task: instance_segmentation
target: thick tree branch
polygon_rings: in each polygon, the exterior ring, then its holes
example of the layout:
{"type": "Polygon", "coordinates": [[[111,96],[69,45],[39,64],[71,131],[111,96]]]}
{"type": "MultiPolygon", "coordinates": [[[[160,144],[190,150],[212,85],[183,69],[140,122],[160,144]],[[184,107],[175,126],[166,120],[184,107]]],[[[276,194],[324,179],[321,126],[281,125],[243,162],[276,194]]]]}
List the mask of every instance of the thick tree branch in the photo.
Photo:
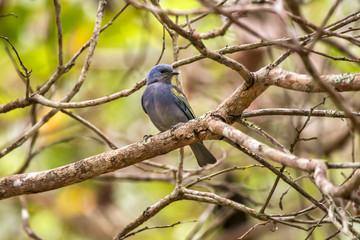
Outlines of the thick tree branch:
{"type": "MultiPolygon", "coordinates": [[[[325,91],[312,77],[308,75],[291,72],[285,70],[280,68],[275,68],[266,76],[266,84],[274,85],[280,87],[293,90],[305,92],[323,92],[325,91]]],[[[338,91],[360,91],[360,73],[343,73],[345,74],[324,75],[320,76],[321,80],[334,88],[338,91]]]]}
{"type": "Polygon", "coordinates": [[[172,131],[168,131],[164,132],[140,142],[129,145],[116,150],[105,152],[98,155],[87,158],[68,165],[46,171],[13,175],[8,177],[0,178],[0,199],[7,198],[13,196],[48,191],[76,183],[110,172],[133,165],[147,159],[160,155],[165,154],[180,147],[188,145],[207,138],[215,138],[215,136],[209,135],[202,129],[203,120],[196,120],[188,123],[172,131]]]}
{"type": "Polygon", "coordinates": [[[360,202],[358,198],[350,195],[352,189],[353,192],[360,181],[360,174],[356,174],[352,181],[345,188],[344,186],[338,187],[327,180],[327,167],[324,161],[317,159],[310,159],[298,157],[291,154],[281,152],[257,141],[231,126],[221,121],[209,121],[209,130],[216,134],[221,135],[244,147],[259,156],[279,163],[283,165],[304,171],[313,173],[314,175],[315,183],[324,194],[328,194],[334,197],[342,197],[351,199],[359,204],[360,202]]]}

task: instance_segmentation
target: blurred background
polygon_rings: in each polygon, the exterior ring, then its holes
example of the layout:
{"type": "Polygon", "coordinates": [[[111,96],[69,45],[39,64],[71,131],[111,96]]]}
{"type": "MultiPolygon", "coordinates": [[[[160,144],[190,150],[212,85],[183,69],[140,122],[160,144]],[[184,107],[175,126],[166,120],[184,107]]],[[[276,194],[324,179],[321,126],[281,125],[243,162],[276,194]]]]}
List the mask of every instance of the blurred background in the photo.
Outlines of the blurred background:
{"type": "MultiPolygon", "coordinates": [[[[139,168],[133,166],[117,172],[121,174],[146,174],[168,177],[163,181],[140,181],[132,179],[113,180],[95,179],[53,191],[26,196],[30,218],[30,226],[42,239],[110,239],[147,208],[171,192],[174,187],[171,173],[146,166],[139,168]]],[[[129,6],[109,28],[102,33],[86,80],[73,102],[98,98],[129,88],[147,76],[148,71],[157,61],[162,50],[163,40],[163,27],[149,12],[129,6]]],[[[58,61],[57,34],[53,2],[44,0],[0,0],[0,15],[15,14],[7,17],[0,17],[0,35],[8,38],[16,48],[25,66],[31,70],[31,88],[36,89],[47,81],[56,70],[58,61]]],[[[33,158],[26,172],[40,171],[58,167],[110,150],[93,132],[65,114],[59,112],[41,128],[34,150],[50,145],[33,158]]],[[[128,97],[90,108],[71,110],[96,126],[120,147],[139,141],[147,134],[154,134],[158,132],[140,107],[143,88],[128,97]]],[[[204,114],[225,100],[243,81],[238,74],[211,60],[202,60],[179,68],[184,91],[197,116],[204,114]]],[[[316,138],[310,141],[300,141],[295,148],[295,154],[305,157],[316,157],[335,162],[358,160],[359,139],[357,134],[353,134],[346,119],[311,118],[302,134],[302,138],[316,138]]],[[[206,212],[210,213],[198,233],[203,233],[210,229],[206,239],[235,239],[259,222],[242,214],[224,213],[225,209],[189,201],[172,203],[143,226],[160,226],[182,221],[193,221],[206,212]]],[[[276,176],[265,168],[255,167],[242,171],[235,171],[215,177],[201,188],[208,187],[220,193],[225,184],[233,187],[234,196],[228,196],[253,208],[260,209],[274,181],[276,176]]],[[[68,61],[91,38],[97,9],[97,1],[61,0],[61,17],[64,45],[64,62],[68,61]]],[[[248,110],[274,107],[308,109],[322,102],[326,94],[309,94],[271,87],[252,104],[248,110]]],[[[24,96],[25,86],[19,77],[5,48],[6,42],[2,41],[0,49],[0,105],[24,96]]],[[[292,144],[298,128],[305,122],[306,117],[282,116],[267,116],[248,119],[257,124],[287,147],[292,144]]],[[[18,197],[2,200],[0,206],[0,240],[29,239],[22,229],[21,206],[18,197]]],[[[31,127],[30,107],[0,114],[0,148],[4,149],[31,127]]],[[[308,206],[309,202],[280,181],[266,213],[291,213],[308,206]]],[[[258,12],[243,17],[244,23],[269,38],[276,39],[289,36],[283,24],[275,14],[258,12]]],[[[218,159],[224,159],[216,169],[210,170],[207,174],[232,166],[245,166],[256,163],[237,150],[219,141],[209,141],[205,143],[218,159]]],[[[235,53],[230,56],[254,72],[275,60],[284,50],[272,47],[235,53]]],[[[189,222],[169,228],[144,231],[128,239],[188,239],[197,223],[189,222]]],[[[72,69],[61,77],[46,96],[58,102],[73,86],[80,74],[87,51],[81,55],[72,69]]],[[[260,41],[236,27],[231,27],[224,35],[205,41],[208,48],[216,50],[229,46],[260,41]]],[[[269,224],[254,231],[253,239],[278,239],[287,235],[293,239],[303,239],[309,234],[304,230],[269,224]]],[[[23,166],[29,149],[29,142],[0,159],[0,178],[13,174],[23,166]]],[[[332,60],[312,54],[313,63],[321,74],[333,74],[359,71],[359,64],[332,60]]],[[[304,17],[315,24],[320,25],[332,3],[326,0],[306,1],[297,1],[304,17]]],[[[207,32],[220,27],[224,20],[216,15],[210,15],[192,25],[198,32],[207,32]]],[[[288,174],[294,178],[305,176],[297,183],[315,198],[320,199],[321,195],[308,177],[301,173],[288,168],[288,174]]],[[[333,22],[350,14],[360,6],[359,1],[345,0],[328,21],[333,22]]],[[[161,0],[163,8],[180,9],[191,9],[203,7],[196,1],[161,0]]],[[[108,0],[102,25],[106,24],[125,5],[122,1],[108,0]]],[[[280,66],[289,71],[305,73],[299,57],[293,55],[280,66]]],[[[165,51],[160,63],[170,64],[174,62],[171,37],[165,34],[165,51]]],[[[151,161],[177,166],[178,150],[156,158],[151,161]]],[[[313,239],[324,239],[336,231],[332,225],[314,230],[313,239]]],[[[359,111],[359,95],[351,92],[342,94],[354,111],[359,111]]],[[[344,53],[333,47],[320,42],[315,45],[317,50],[341,57],[344,53]]],[[[340,184],[351,170],[329,171],[331,181],[340,184]]],[[[197,169],[196,161],[189,148],[185,148],[185,169],[197,169]]],[[[190,46],[179,51],[179,59],[197,55],[197,50],[190,46]]],[[[346,42],[338,41],[355,55],[359,57],[359,49],[346,42]]],[[[235,124],[238,128],[261,141],[266,141],[240,124],[235,124]]],[[[328,98],[318,109],[337,109],[328,98]]],[[[48,112],[51,108],[37,106],[38,119],[48,112]]],[[[180,37],[179,47],[186,47],[188,42],[180,37]]],[[[306,34],[296,25],[296,33],[300,36],[306,34]]],[[[179,23],[187,22],[185,17],[179,17],[179,23]]],[[[321,216],[321,212],[314,211],[314,216],[321,216]]]]}

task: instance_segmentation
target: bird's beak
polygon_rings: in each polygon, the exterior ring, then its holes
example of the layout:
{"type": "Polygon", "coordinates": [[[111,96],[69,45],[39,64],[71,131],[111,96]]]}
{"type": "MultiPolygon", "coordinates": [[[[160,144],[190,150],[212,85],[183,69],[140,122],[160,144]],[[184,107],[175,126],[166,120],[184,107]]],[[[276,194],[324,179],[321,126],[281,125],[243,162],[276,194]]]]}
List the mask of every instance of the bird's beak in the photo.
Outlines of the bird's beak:
{"type": "Polygon", "coordinates": [[[175,75],[179,75],[179,72],[173,71],[172,74],[175,75]]]}

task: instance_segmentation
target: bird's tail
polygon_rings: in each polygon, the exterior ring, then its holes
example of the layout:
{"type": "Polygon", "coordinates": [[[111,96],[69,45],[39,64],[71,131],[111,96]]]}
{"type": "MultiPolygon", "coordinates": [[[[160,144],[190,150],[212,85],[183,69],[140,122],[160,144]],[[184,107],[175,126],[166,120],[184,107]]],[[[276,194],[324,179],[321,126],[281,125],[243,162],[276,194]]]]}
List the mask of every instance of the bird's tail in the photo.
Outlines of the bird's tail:
{"type": "Polygon", "coordinates": [[[191,145],[190,146],[195,156],[200,167],[202,167],[207,164],[212,164],[216,163],[217,160],[216,159],[209,151],[201,141],[200,143],[196,143],[191,145]]]}

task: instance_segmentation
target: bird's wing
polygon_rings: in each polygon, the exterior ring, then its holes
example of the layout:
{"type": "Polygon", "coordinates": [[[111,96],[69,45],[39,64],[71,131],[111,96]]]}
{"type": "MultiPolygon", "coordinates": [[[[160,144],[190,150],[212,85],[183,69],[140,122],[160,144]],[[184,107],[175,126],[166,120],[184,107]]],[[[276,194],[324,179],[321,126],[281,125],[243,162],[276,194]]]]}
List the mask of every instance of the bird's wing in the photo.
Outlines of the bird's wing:
{"type": "Polygon", "coordinates": [[[176,86],[172,86],[171,91],[175,101],[180,108],[185,114],[189,120],[195,118],[195,115],[191,107],[190,106],[188,101],[184,94],[182,93],[180,89],[179,90],[176,86]]]}
{"type": "Polygon", "coordinates": [[[147,114],[146,110],[144,106],[144,95],[142,95],[141,102],[142,107],[144,112],[147,114]]]}

